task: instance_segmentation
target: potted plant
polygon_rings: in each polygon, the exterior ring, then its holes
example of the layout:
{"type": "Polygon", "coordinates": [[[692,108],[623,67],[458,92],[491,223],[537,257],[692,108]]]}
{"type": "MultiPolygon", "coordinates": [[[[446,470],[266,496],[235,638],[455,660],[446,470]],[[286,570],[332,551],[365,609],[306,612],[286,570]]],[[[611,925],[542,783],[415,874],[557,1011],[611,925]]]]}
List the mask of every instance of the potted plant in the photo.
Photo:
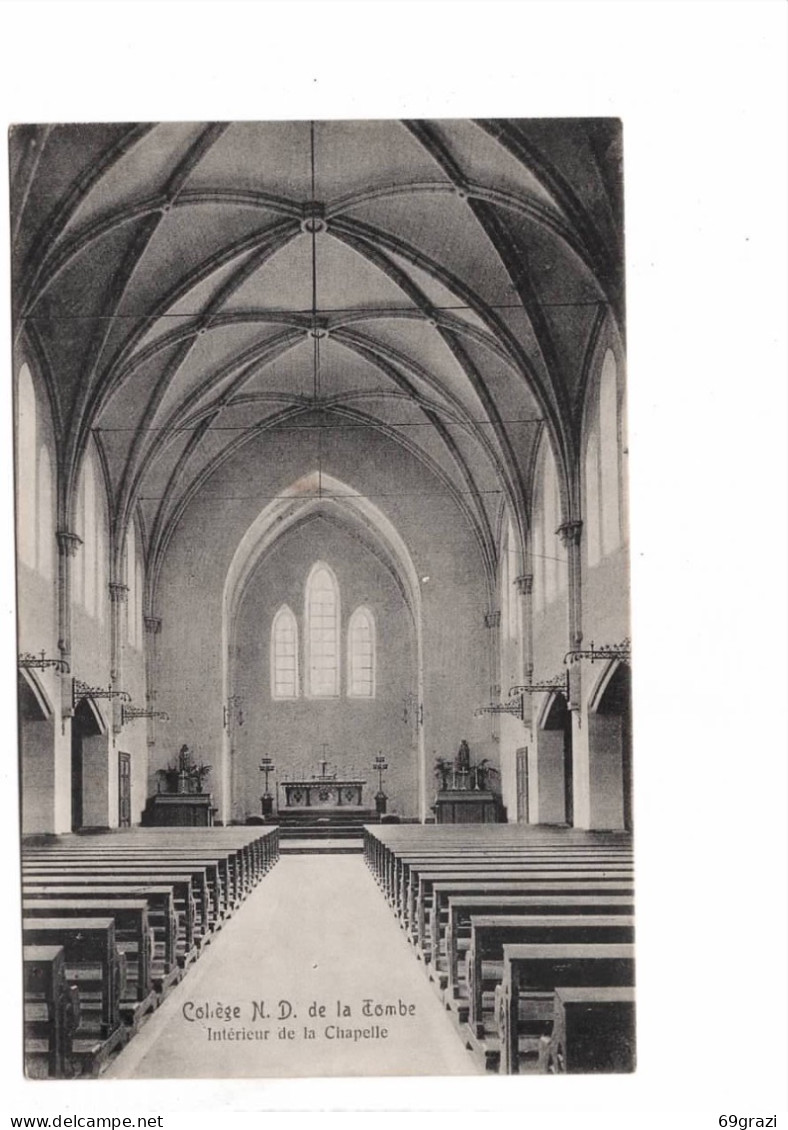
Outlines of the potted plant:
{"type": "Polygon", "coordinates": [[[439,788],[442,792],[448,789],[448,783],[449,775],[454,768],[453,761],[440,757],[435,760],[434,772],[439,784],[439,788]]]}
{"type": "Polygon", "coordinates": [[[210,773],[212,768],[210,764],[199,763],[191,767],[191,779],[195,786],[194,791],[197,793],[203,793],[203,783],[210,773]]]}

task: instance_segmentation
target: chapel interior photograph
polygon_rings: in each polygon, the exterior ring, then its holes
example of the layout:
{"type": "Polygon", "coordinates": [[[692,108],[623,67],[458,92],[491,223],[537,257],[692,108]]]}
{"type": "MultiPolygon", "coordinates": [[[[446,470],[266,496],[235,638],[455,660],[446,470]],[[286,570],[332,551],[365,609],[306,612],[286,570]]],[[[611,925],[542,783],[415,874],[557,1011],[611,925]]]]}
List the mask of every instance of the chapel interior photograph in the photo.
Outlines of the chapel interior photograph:
{"type": "Polygon", "coordinates": [[[10,133],[18,654],[17,670],[24,1017],[17,1068],[33,1079],[109,1079],[628,1073],[636,1070],[631,678],[625,353],[623,137],[618,119],[576,118],[61,124],[14,125],[10,133]]]}

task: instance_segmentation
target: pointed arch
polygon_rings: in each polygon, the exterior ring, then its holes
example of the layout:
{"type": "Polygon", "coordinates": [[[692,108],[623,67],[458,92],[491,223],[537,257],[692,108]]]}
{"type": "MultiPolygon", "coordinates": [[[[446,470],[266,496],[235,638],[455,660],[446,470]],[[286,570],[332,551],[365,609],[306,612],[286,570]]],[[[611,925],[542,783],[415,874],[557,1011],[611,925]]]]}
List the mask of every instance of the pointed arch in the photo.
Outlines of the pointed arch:
{"type": "Polygon", "coordinates": [[[271,697],[278,700],[292,700],[299,697],[299,662],[298,629],[296,618],[289,606],[285,604],[279,608],[272,621],[270,646],[270,675],[271,697]]]}
{"type": "Polygon", "coordinates": [[[337,698],[340,691],[340,609],[339,586],[333,570],[324,562],[317,562],[311,569],[306,583],[305,600],[306,694],[311,698],[337,698]]]}
{"type": "MultiPolygon", "coordinates": [[[[325,473],[314,470],[277,492],[276,497],[263,508],[239,542],[225,578],[222,607],[222,644],[223,693],[226,701],[231,693],[234,640],[240,605],[249,580],[265,554],[287,533],[312,516],[319,515],[359,534],[377,556],[397,584],[412,620],[416,654],[416,693],[422,702],[424,683],[424,656],[421,589],[418,574],[408,548],[393,523],[379,507],[350,486],[325,473]]],[[[225,728],[223,733],[219,804],[222,820],[231,819],[231,774],[232,752],[229,730],[225,728]]],[[[424,822],[428,811],[428,780],[423,725],[417,727],[417,777],[419,817],[424,822]]]]}
{"type": "Polygon", "coordinates": [[[367,606],[358,606],[349,619],[347,634],[347,696],[355,698],[374,698],[376,693],[376,632],[374,615],[367,606]]]}

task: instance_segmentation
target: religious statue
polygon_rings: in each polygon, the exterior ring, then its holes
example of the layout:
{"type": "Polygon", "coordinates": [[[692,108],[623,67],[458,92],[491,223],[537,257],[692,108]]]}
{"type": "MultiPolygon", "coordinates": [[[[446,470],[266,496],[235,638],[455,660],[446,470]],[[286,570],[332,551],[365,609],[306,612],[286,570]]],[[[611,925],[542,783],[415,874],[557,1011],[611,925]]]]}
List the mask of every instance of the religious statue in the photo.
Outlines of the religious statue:
{"type": "Polygon", "coordinates": [[[470,751],[467,741],[463,738],[460,744],[455,763],[456,769],[461,772],[466,772],[470,770],[470,751]]]}
{"type": "Polygon", "coordinates": [[[166,792],[182,794],[202,793],[204,781],[211,771],[211,766],[201,763],[195,763],[188,745],[183,744],[178,753],[177,758],[163,769],[159,769],[156,774],[159,782],[159,792],[163,783],[166,792]]]}

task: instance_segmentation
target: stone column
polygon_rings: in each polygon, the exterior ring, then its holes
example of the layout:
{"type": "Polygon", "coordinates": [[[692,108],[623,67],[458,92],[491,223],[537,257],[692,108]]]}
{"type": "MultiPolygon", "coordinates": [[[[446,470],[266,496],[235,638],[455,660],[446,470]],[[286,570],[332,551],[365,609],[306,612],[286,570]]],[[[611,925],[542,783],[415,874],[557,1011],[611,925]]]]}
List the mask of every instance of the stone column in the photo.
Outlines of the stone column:
{"type": "MultiPolygon", "coordinates": [[[[144,615],[144,627],[146,635],[145,662],[146,688],[146,709],[156,711],[158,671],[158,637],[161,631],[162,622],[161,618],[149,615],[144,615]]],[[[151,716],[148,720],[147,744],[150,748],[156,745],[156,719],[151,716]]]]}
{"type": "MultiPolygon", "coordinates": [[[[501,614],[500,610],[492,610],[485,614],[484,621],[485,626],[489,631],[490,679],[490,702],[495,702],[499,700],[501,694],[500,675],[501,663],[500,658],[500,630],[501,614]]],[[[497,714],[490,714],[490,731],[492,740],[498,742],[500,731],[499,720],[497,714]]]]}
{"type": "MultiPolygon", "coordinates": [[[[570,662],[569,667],[569,699],[568,704],[572,720],[572,758],[574,823],[576,827],[590,828],[590,768],[587,732],[582,723],[582,691],[580,662],[570,662]]],[[[560,526],[558,532],[567,550],[568,568],[568,589],[569,651],[578,650],[582,647],[582,604],[581,539],[583,523],[578,519],[569,519],[560,526]]]]}
{"type": "MultiPolygon", "coordinates": [[[[71,562],[82,544],[82,539],[75,533],[65,530],[57,530],[56,535],[58,550],[58,648],[61,660],[68,664],[69,669],[73,670],[72,661],[71,639],[72,611],[71,605],[72,593],[72,571],[71,562]]],[[[61,684],[61,718],[72,717],[73,711],[71,679],[62,679],[61,684]]]]}
{"type": "Polygon", "coordinates": [[[567,550],[568,576],[568,599],[570,650],[579,649],[583,639],[582,625],[581,557],[580,552],[581,535],[583,524],[580,519],[570,519],[559,526],[557,532],[567,550]]]}
{"type": "MultiPolygon", "coordinates": [[[[533,574],[521,574],[514,579],[521,604],[522,646],[522,663],[523,669],[520,674],[522,682],[526,684],[532,682],[533,674],[533,605],[532,598],[533,574]]],[[[523,722],[530,731],[532,724],[533,696],[529,694],[523,694],[523,722]]]]}
{"type": "MultiPolygon", "coordinates": [[[[110,671],[111,689],[116,690],[122,690],[123,658],[122,617],[123,608],[128,598],[128,586],[123,582],[110,581],[108,586],[110,598],[111,623],[110,648],[111,652],[110,663],[110,671]]],[[[119,698],[112,698],[113,734],[113,745],[114,737],[121,731],[121,704],[119,698]]]]}
{"type": "MultiPolygon", "coordinates": [[[[560,525],[557,531],[567,551],[568,569],[568,592],[569,650],[579,650],[583,640],[582,622],[582,584],[580,543],[583,523],[579,520],[570,520],[560,525]]],[[[570,707],[579,717],[581,688],[580,683],[580,668],[575,664],[570,664],[570,707]]]]}

